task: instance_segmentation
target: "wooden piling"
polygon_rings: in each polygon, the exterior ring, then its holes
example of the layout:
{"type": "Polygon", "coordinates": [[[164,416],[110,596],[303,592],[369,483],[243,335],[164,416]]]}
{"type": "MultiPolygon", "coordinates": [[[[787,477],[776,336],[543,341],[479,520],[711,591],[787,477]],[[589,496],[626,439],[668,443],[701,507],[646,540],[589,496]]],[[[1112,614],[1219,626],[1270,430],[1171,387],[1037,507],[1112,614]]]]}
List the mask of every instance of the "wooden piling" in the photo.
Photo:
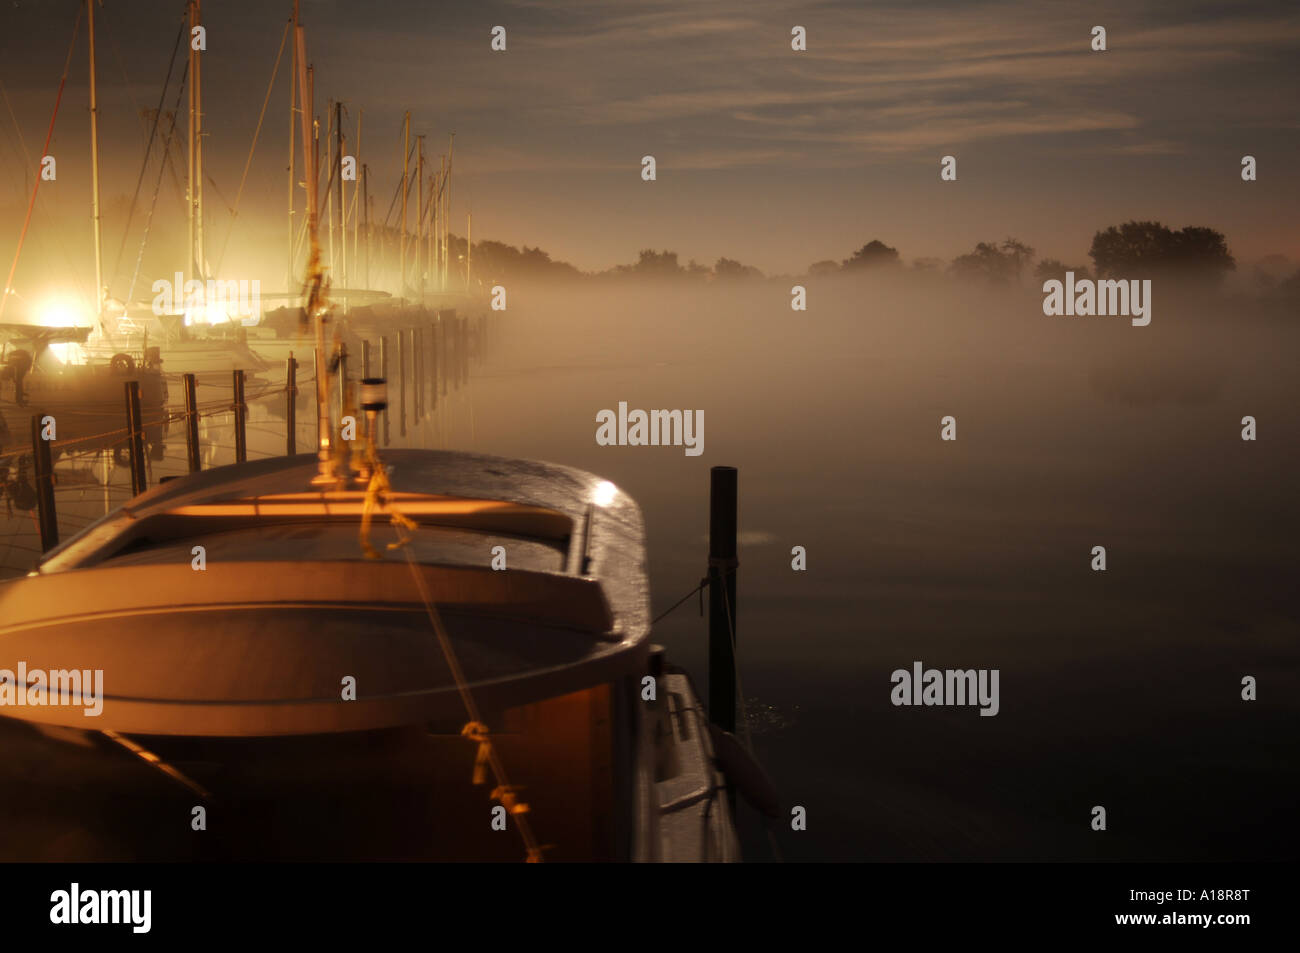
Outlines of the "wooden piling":
{"type": "Polygon", "coordinates": [[[297,386],[296,380],[297,362],[291,351],[286,361],[286,417],[287,421],[286,440],[286,454],[291,456],[296,454],[296,408],[297,386]]]}
{"type": "Polygon", "coordinates": [[[716,466],[711,469],[710,496],[709,614],[709,719],[725,731],[734,732],[736,707],[736,673],[733,637],[736,630],[738,470],[732,467],[716,466]]]}
{"type": "Polygon", "coordinates": [[[196,376],[192,373],[185,373],[183,377],[183,385],[185,404],[185,412],[188,472],[192,473],[199,472],[201,467],[200,458],[199,435],[199,415],[197,407],[196,384],[196,376]]]}
{"type": "Polygon", "coordinates": [[[398,330],[398,346],[399,352],[398,356],[399,398],[399,432],[402,437],[406,437],[406,382],[407,350],[406,335],[404,331],[398,330]]]}
{"type": "MultiPolygon", "coordinates": [[[[380,336],[380,376],[388,381],[389,373],[389,346],[387,336],[380,336]]],[[[383,412],[383,444],[388,447],[390,441],[389,418],[389,412],[386,406],[383,412]]]]}
{"type": "Polygon", "coordinates": [[[31,432],[34,463],[34,475],[42,553],[57,546],[59,539],[54,493],[52,454],[49,440],[44,440],[42,420],[45,414],[36,414],[31,419],[31,432]]]}
{"type": "Polygon", "coordinates": [[[246,422],[247,410],[244,399],[244,370],[237,369],[232,372],[233,384],[233,403],[235,434],[235,463],[245,463],[247,458],[246,437],[246,422]]]}
{"type": "Polygon", "coordinates": [[[130,465],[133,495],[139,495],[147,490],[147,480],[145,467],[142,416],[138,381],[132,380],[124,383],[127,418],[130,465]]]}

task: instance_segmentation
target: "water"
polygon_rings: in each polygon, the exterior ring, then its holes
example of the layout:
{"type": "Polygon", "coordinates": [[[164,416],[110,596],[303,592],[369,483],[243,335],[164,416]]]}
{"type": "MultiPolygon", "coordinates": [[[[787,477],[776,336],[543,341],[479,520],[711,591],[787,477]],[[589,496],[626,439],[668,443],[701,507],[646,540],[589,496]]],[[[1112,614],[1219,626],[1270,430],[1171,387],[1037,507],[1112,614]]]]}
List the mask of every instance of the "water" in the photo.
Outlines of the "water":
{"type": "MultiPolygon", "coordinates": [[[[697,584],[706,571],[709,467],[740,468],[739,662],[754,745],[787,805],[807,808],[807,832],[777,823],[780,851],[789,860],[1210,860],[1294,857],[1298,843],[1291,816],[1298,791],[1294,744],[1300,695],[1295,537],[1300,509],[1294,491],[1300,432],[1293,365],[1300,328],[1233,307],[1175,301],[1157,286],[1152,326],[1134,329],[1124,318],[1044,318],[1039,295],[830,280],[809,286],[809,312],[791,312],[788,282],[663,286],[592,282],[578,287],[513,288],[487,359],[420,424],[390,421],[391,446],[447,447],[550,460],[594,471],[625,488],[645,510],[655,611],[663,611],[697,584]],[[918,660],[928,667],[1000,669],[1000,714],[981,718],[975,708],[893,707],[889,674],[918,660]],[[690,458],[681,447],[598,447],[595,413],[623,401],[631,408],[704,410],[704,454],[690,458]],[[1258,678],[1259,701],[1240,700],[1242,676],[1258,678]],[[957,441],[938,439],[943,415],[957,417],[957,441]],[[1239,439],[1244,414],[1258,419],[1258,441],[1239,439]],[[1107,547],[1108,571],[1090,571],[1093,546],[1107,547]],[[791,547],[807,548],[808,571],[791,571],[791,547]],[[1108,831],[1090,830],[1093,805],[1107,808],[1108,831]]],[[[654,638],[707,689],[706,629],[693,598],[658,625],[654,638]]],[[[284,452],[282,396],[252,401],[249,457],[284,452]]],[[[229,416],[211,418],[204,435],[205,468],[234,460],[229,416]]],[[[184,472],[184,432],[173,425],[153,475],[184,472]]],[[[103,512],[103,491],[94,483],[59,512],[83,522],[103,512]]],[[[0,549],[34,545],[30,515],[0,523],[0,549]]],[[[314,419],[309,386],[300,395],[298,449],[311,447],[314,419]]],[[[747,857],[771,856],[756,817],[743,817],[747,857]]],[[[130,495],[120,466],[107,493],[115,504],[130,495]]],[[[228,399],[229,388],[200,395],[200,401],[228,399]]]]}

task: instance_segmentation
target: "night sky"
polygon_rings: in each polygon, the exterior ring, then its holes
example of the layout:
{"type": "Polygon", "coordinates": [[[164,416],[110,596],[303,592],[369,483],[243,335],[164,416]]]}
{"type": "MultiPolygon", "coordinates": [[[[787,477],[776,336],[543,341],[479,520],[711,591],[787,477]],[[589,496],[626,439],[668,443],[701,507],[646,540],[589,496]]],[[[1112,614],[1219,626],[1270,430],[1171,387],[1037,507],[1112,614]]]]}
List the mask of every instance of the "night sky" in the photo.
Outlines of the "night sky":
{"type": "MultiPolygon", "coordinates": [[[[954,257],[981,241],[1017,236],[1046,256],[1083,262],[1094,231],[1132,218],[1218,227],[1241,261],[1275,253],[1300,258],[1298,186],[1300,9],[1293,2],[1036,3],[772,3],[533,2],[461,4],[303,0],[302,11],[320,115],[331,97],[364,112],[363,149],[381,219],[400,174],[400,117],[407,108],[434,164],[455,131],[454,222],[474,212],[474,237],[537,245],[585,270],[608,268],[653,245],[708,264],[724,255],[773,273],[800,273],[816,259],[843,258],[873,237],[899,248],[903,258],[954,257]],[[1239,162],[1245,153],[1258,157],[1259,182],[1242,183],[1239,162]],[[1090,51],[1090,30],[1097,23],[1107,28],[1109,51],[1090,51]],[[940,182],[940,157],[958,159],[958,182],[940,182]],[[790,50],[790,29],[807,27],[808,52],[790,50]],[[508,51],[490,50],[491,28],[507,27],[508,51]],[[656,156],[658,181],[642,182],[640,159],[656,156]]],[[[204,69],[208,166],[221,194],[207,193],[210,236],[221,241],[290,7],[290,3],[211,0],[203,5],[209,40],[204,69]]],[[[97,17],[105,195],[124,203],[136,184],[146,130],[137,110],[156,105],[185,4],[176,0],[106,0],[97,17]]],[[[0,8],[0,77],[30,153],[40,148],[77,13],[77,0],[5,0],[0,8]]],[[[286,200],[287,49],[244,194],[230,258],[246,270],[277,257],[286,200]]],[[[85,28],[83,21],[54,142],[61,178],[45,188],[32,231],[63,216],[76,227],[43,250],[74,260],[89,252],[85,28]]],[[[0,252],[7,268],[31,180],[7,108],[0,108],[0,252]]],[[[110,253],[119,246],[120,227],[104,237],[110,253]]]]}

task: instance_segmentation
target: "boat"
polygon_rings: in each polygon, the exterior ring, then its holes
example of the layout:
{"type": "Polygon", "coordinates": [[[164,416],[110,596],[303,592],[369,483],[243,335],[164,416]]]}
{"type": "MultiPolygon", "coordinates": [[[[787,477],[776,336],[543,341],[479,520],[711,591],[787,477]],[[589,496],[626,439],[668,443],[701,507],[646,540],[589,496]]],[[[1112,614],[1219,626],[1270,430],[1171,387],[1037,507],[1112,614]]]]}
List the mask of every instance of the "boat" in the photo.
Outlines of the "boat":
{"type": "Polygon", "coordinates": [[[50,328],[21,324],[0,324],[0,414],[9,436],[6,442],[29,444],[30,438],[25,424],[35,414],[54,416],[56,440],[80,440],[126,429],[126,382],[138,381],[143,421],[155,427],[164,416],[169,392],[156,349],[148,348],[139,360],[123,352],[106,361],[91,364],[77,359],[88,328],[50,328]]]}
{"type": "Polygon", "coordinates": [[[322,859],[727,861],[740,858],[725,782],[714,762],[713,741],[691,681],[652,646],[642,515],[634,501],[612,484],[570,467],[449,451],[394,450],[384,454],[390,485],[378,503],[363,485],[322,486],[315,454],[267,459],[192,474],[152,488],[50,552],[29,577],[0,584],[0,671],[87,672],[102,672],[101,714],[91,717],[76,703],[0,707],[0,743],[4,748],[0,856],[28,860],[322,859]],[[196,837],[189,822],[193,808],[206,806],[220,834],[196,837]],[[487,772],[489,755],[502,764],[502,778],[487,772]],[[196,547],[204,547],[205,569],[194,569],[196,547]]]}

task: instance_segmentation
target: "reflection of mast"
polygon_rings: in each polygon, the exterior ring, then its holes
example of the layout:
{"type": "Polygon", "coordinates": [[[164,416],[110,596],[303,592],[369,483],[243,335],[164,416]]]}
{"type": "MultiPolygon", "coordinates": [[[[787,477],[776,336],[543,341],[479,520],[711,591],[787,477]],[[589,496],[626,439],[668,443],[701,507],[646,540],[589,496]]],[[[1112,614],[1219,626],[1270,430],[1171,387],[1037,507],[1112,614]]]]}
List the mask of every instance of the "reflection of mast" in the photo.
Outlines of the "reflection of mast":
{"type": "Polygon", "coordinates": [[[189,152],[188,174],[190,264],[190,277],[202,280],[206,275],[206,264],[203,248],[202,181],[203,173],[202,148],[201,67],[200,50],[196,41],[195,30],[201,27],[201,0],[189,0],[190,28],[189,103],[188,148],[189,152]]]}
{"type": "Polygon", "coordinates": [[[89,93],[91,137],[92,195],[92,223],[95,264],[95,289],[94,308],[97,322],[102,322],[105,294],[102,272],[101,227],[99,189],[99,172],[95,51],[94,16],[94,0],[87,0],[89,47],[89,93]]]}

